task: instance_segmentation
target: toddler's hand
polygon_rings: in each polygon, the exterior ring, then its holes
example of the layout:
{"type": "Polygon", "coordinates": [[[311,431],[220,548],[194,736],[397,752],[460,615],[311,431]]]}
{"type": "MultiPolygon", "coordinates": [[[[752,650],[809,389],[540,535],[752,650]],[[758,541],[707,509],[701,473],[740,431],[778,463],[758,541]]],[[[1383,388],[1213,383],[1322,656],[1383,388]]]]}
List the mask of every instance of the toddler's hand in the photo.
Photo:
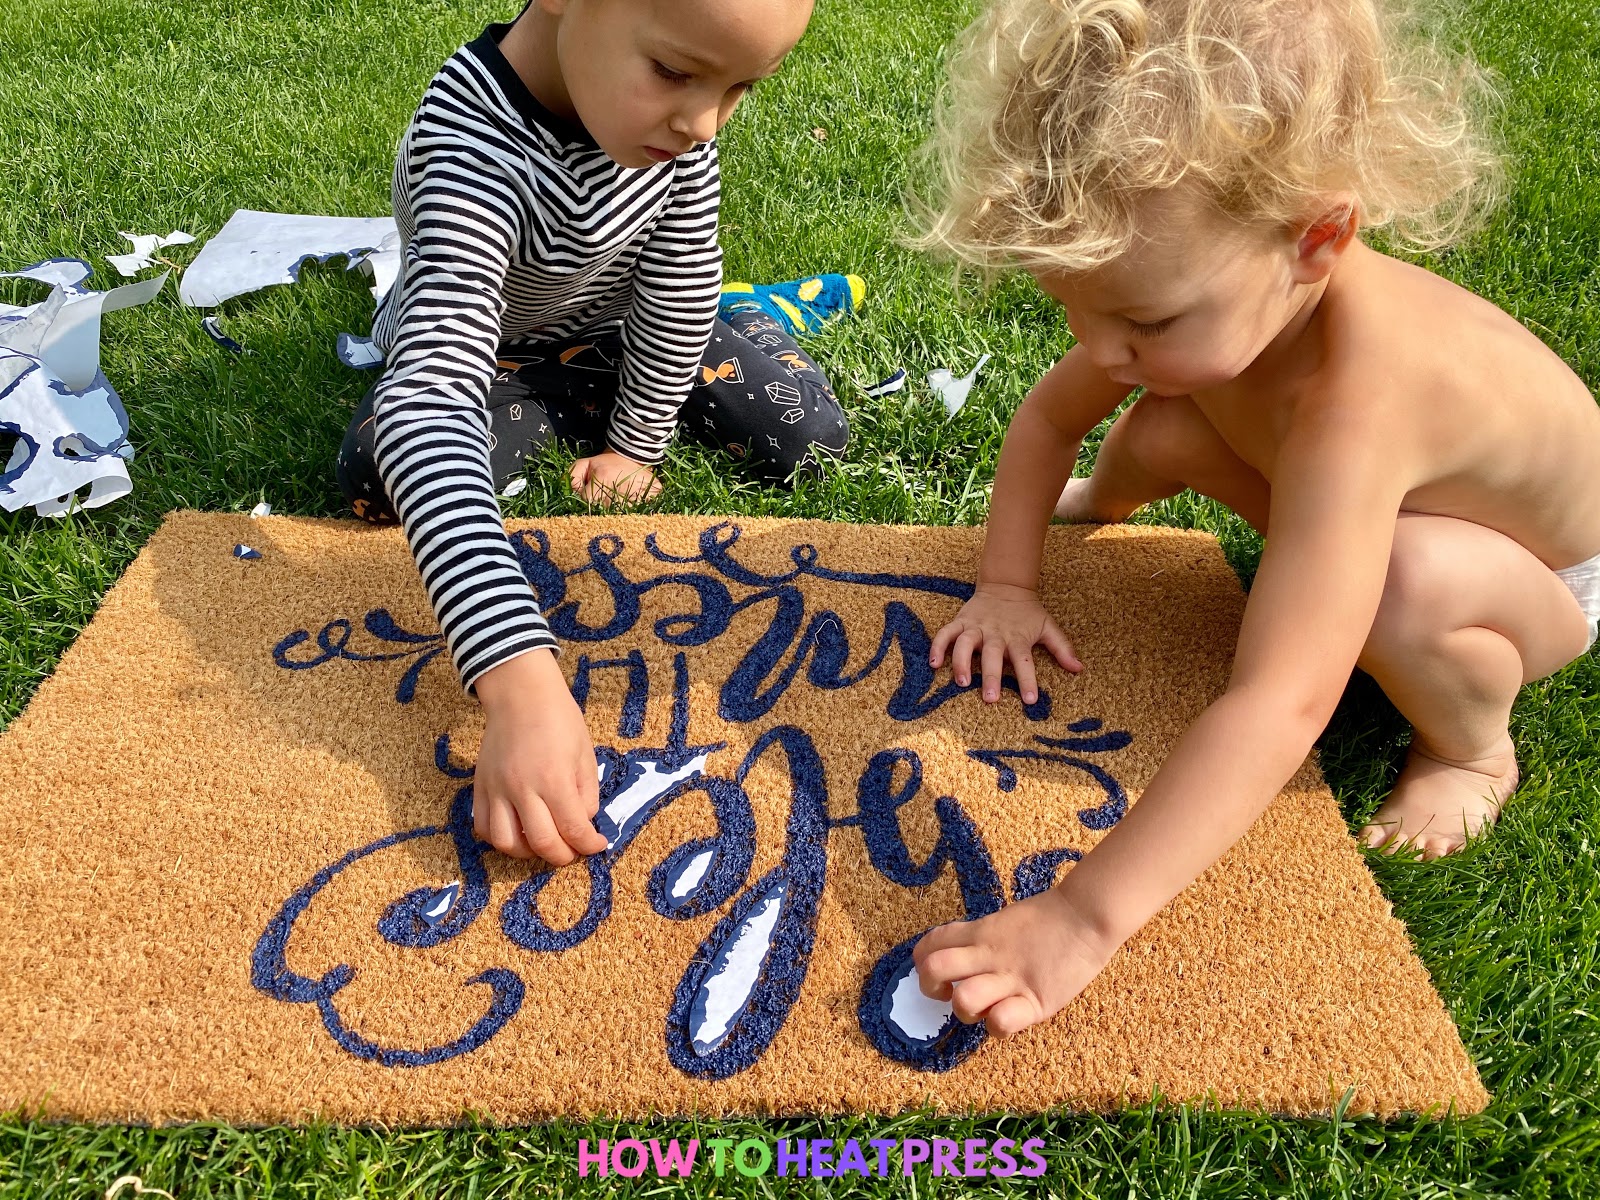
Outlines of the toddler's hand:
{"type": "Polygon", "coordinates": [[[1011,659],[1022,701],[1030,705],[1038,699],[1032,647],[1042,642],[1062,668],[1075,674],[1083,669],[1063,631],[1045,610],[1036,592],[1008,585],[980,584],[954,620],[942,627],[932,640],[930,663],[936,669],[942,666],[945,650],[951,647],[951,666],[957,682],[965,687],[971,680],[973,651],[980,651],[984,701],[998,701],[1005,660],[1011,659]]]}
{"type": "Polygon", "coordinates": [[[594,456],[577,460],[571,470],[572,487],[586,501],[610,506],[621,502],[637,502],[650,499],[660,492],[661,486],[651,468],[613,451],[607,450],[594,456]]]}
{"type": "Polygon", "coordinates": [[[474,774],[473,822],[476,836],[513,858],[540,857],[556,867],[570,863],[578,856],[604,851],[607,839],[592,824],[599,807],[598,771],[593,747],[584,718],[570,692],[552,653],[541,649],[510,659],[480,676],[475,687],[486,712],[487,724],[474,774]]]}

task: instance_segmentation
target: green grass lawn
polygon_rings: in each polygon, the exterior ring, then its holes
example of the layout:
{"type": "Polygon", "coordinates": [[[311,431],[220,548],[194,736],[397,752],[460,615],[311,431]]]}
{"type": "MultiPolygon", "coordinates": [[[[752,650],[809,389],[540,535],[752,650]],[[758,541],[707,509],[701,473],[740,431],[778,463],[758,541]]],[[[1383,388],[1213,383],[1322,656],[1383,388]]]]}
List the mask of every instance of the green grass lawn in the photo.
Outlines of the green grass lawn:
{"type": "MultiPolygon", "coordinates": [[[[1600,1194],[1600,817],[1600,653],[1525,691],[1514,718],[1525,783],[1493,837],[1457,859],[1431,864],[1373,861],[1495,1098],[1484,1117],[1442,1122],[1295,1121],[1153,1105],[1113,1117],[677,1123],[649,1127],[643,1136],[1044,1137],[1051,1169],[1029,1194],[1073,1196],[1568,1196],[1600,1194]]],[[[63,254],[91,258],[101,287],[118,279],[102,257],[128,249],[116,233],[188,229],[204,242],[236,207],[357,215],[386,213],[393,146],[429,76],[458,45],[517,7],[471,0],[181,0],[0,0],[6,69],[0,76],[0,270],[63,254]]],[[[907,158],[924,130],[944,44],[972,13],[970,0],[822,0],[811,31],[780,78],[760,86],[723,135],[728,277],[772,279],[821,270],[857,270],[870,284],[866,311],[809,343],[850,409],[854,440],[841,468],[791,494],[741,484],[711,455],[680,448],[665,469],[660,511],[789,515],[866,522],[981,523],[1005,420],[1025,389],[1067,345],[1063,319],[1023,280],[955,294],[947,272],[898,248],[907,158]],[[982,351],[994,354],[968,407],[952,421],[918,380],[938,364],[966,370],[982,351]],[[860,392],[902,365],[915,383],[896,397],[870,402],[860,392]]],[[[126,401],[138,454],[131,497],[61,522],[0,512],[0,723],[16,716],[169,509],[244,510],[265,497],[281,512],[330,516],[342,507],[330,467],[351,410],[369,381],[334,359],[335,334],[366,330],[371,304],[363,280],[330,265],[299,283],[231,301],[222,321],[252,355],[226,357],[169,289],[153,304],[106,319],[102,365],[126,401]]],[[[159,1130],[49,1124],[14,1115],[0,1122],[0,1197],[97,1196],[127,1171],[180,1197],[499,1196],[599,1190],[574,1180],[576,1138],[629,1136],[614,1124],[408,1132],[332,1128],[244,1130],[212,1125],[159,1130]]],[[[1428,264],[1503,306],[1541,335],[1595,387],[1600,376],[1600,27],[1587,0],[1474,0],[1449,34],[1502,74],[1508,103],[1502,122],[1514,159],[1515,195],[1487,235],[1428,264]]],[[[1352,827],[1374,808],[1395,776],[1406,728],[1370,682],[1358,677],[1320,746],[1325,770],[1352,827]]],[[[1238,519],[1206,502],[1180,496],[1141,519],[1212,529],[1246,579],[1260,547],[1238,519]]],[[[514,516],[578,512],[553,458],[508,510],[514,516]]],[[[772,1180],[698,1178],[676,1190],[761,1195],[772,1180]]],[[[891,1180],[801,1184],[817,1193],[906,1191],[891,1180]]],[[[970,1185],[922,1177],[918,1194],[961,1195],[970,1185]]],[[[36,290],[0,280],[0,300],[37,299],[36,290]]]]}

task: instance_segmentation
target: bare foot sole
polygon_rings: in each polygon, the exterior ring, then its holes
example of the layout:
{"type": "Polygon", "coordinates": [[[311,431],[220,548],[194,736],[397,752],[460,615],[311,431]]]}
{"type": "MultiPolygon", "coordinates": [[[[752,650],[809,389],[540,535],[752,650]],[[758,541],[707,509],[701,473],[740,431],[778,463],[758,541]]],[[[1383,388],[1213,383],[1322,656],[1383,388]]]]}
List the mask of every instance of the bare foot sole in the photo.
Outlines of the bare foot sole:
{"type": "Polygon", "coordinates": [[[1069,480],[1062,492],[1054,511],[1056,520],[1071,523],[1115,523],[1123,521],[1141,506],[1108,506],[1094,498],[1090,489],[1092,480],[1088,478],[1075,478],[1069,480]]]}
{"type": "Polygon", "coordinates": [[[1414,738],[1407,762],[1390,796],[1361,831],[1362,843],[1391,853],[1403,846],[1414,846],[1426,861],[1459,851],[1495,821],[1504,802],[1513,792],[1520,777],[1509,735],[1502,747],[1487,757],[1468,763],[1450,763],[1436,756],[1414,738]]]}

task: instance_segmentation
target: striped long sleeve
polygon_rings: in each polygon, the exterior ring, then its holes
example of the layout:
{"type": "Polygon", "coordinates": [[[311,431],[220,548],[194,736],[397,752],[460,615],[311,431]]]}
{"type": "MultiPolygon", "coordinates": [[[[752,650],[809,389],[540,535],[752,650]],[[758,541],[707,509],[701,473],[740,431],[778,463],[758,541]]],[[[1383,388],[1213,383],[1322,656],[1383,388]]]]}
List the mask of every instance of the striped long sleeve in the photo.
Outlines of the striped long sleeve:
{"type": "Polygon", "coordinates": [[[523,652],[556,645],[504,530],[490,467],[486,400],[501,345],[546,342],[623,325],[622,382],[609,435],[613,449],[647,463],[660,462],[715,318],[722,269],[716,240],[718,179],[714,142],[661,166],[631,171],[612,162],[583,131],[543,110],[497,49],[506,26],[495,26],[451,57],[429,86],[399,148],[394,176],[394,212],[404,248],[401,270],[374,323],[374,340],[387,354],[375,401],[375,457],[463,684],[469,691],[480,674],[523,652]]]}

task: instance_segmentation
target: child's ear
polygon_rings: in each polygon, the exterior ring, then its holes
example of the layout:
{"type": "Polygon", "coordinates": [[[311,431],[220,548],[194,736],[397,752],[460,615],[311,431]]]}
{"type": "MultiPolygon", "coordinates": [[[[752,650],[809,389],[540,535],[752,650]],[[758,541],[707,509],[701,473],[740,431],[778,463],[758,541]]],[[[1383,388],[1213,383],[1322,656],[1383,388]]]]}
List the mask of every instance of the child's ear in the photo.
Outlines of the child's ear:
{"type": "Polygon", "coordinates": [[[1352,196],[1341,196],[1327,206],[1314,218],[1300,228],[1292,272],[1296,283],[1309,284],[1318,282],[1329,274],[1354,239],[1359,225],[1357,200],[1352,196]]]}

